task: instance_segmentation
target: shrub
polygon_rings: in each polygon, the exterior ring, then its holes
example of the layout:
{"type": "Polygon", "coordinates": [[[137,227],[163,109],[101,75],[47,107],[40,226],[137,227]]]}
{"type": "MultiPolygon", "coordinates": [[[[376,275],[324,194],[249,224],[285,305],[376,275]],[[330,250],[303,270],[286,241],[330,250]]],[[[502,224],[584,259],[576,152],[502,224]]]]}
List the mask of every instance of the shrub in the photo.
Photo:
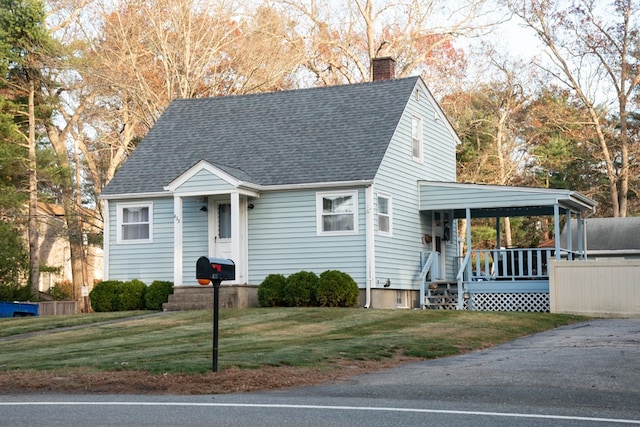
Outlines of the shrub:
{"type": "Polygon", "coordinates": [[[111,280],[109,281],[103,281],[96,284],[89,295],[93,310],[97,312],[101,312],[120,311],[120,300],[119,296],[121,287],[124,285],[124,282],[116,280],[111,280]]]}
{"type": "Polygon", "coordinates": [[[72,299],[73,293],[73,286],[72,282],[68,280],[65,280],[60,282],[56,282],[54,286],[49,289],[48,293],[56,300],[68,300],[72,299]]]}
{"type": "Polygon", "coordinates": [[[162,310],[162,304],[168,301],[168,297],[173,293],[173,282],[167,281],[161,281],[157,280],[152,282],[150,286],[146,289],[145,296],[145,308],[148,310],[162,310]]]}
{"type": "Polygon", "coordinates": [[[261,307],[266,307],[285,306],[285,300],[284,296],[286,279],[284,275],[280,274],[269,274],[258,287],[257,294],[258,302],[261,307]]]}
{"type": "Polygon", "coordinates": [[[328,270],[320,274],[319,278],[316,297],[320,306],[327,307],[351,307],[356,306],[358,302],[359,290],[356,282],[346,273],[336,270],[328,270]]]}
{"type": "Polygon", "coordinates": [[[12,224],[4,221],[0,221],[0,293],[3,294],[3,299],[18,300],[27,300],[31,298],[24,299],[23,296],[31,296],[31,291],[28,285],[26,290],[23,289],[23,285],[26,280],[28,273],[28,254],[20,230],[12,224]]]}
{"type": "Polygon", "coordinates": [[[306,271],[300,271],[289,276],[286,280],[285,285],[284,300],[286,305],[294,307],[297,306],[311,306],[315,305],[315,294],[318,281],[318,277],[315,273],[306,271]]]}
{"type": "Polygon", "coordinates": [[[20,285],[11,284],[7,285],[0,285],[0,301],[29,301],[34,299],[31,287],[28,285],[20,285]]]}
{"type": "Polygon", "coordinates": [[[119,311],[138,310],[142,310],[145,306],[145,300],[144,295],[147,287],[146,284],[139,280],[135,279],[124,283],[120,289],[119,298],[120,306],[119,311]]]}

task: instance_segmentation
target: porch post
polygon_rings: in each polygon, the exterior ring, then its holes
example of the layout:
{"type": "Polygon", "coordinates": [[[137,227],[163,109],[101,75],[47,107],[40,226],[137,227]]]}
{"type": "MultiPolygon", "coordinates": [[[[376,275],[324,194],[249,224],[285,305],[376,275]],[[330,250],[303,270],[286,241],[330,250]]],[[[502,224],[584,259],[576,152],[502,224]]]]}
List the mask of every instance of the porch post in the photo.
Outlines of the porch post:
{"type": "MultiPolygon", "coordinates": [[[[240,198],[239,192],[235,191],[230,194],[231,206],[231,252],[232,260],[237,264],[240,260],[240,241],[241,237],[240,228],[240,198]]],[[[238,277],[235,278],[238,280],[238,277]]]]}
{"type": "MultiPolygon", "coordinates": [[[[457,284],[458,290],[457,303],[456,310],[463,310],[464,308],[465,295],[467,291],[467,288],[464,282],[465,275],[469,281],[470,279],[470,263],[465,267],[467,270],[463,275],[461,280],[458,276],[457,278],[458,282],[457,284]]],[[[465,255],[465,260],[467,255],[471,256],[472,246],[471,247],[472,242],[471,223],[471,209],[467,207],[465,210],[465,215],[467,223],[466,230],[467,252],[465,255]]],[[[471,309],[471,299],[469,299],[469,304],[468,309],[471,309]]]]}
{"type": "Polygon", "coordinates": [[[499,250],[501,249],[501,217],[497,216],[496,219],[496,249],[499,250]]]}
{"type": "Polygon", "coordinates": [[[174,258],[173,262],[174,268],[174,274],[173,278],[174,286],[182,286],[183,261],[183,227],[182,223],[183,211],[183,201],[180,196],[174,195],[174,258]]]}
{"type": "Polygon", "coordinates": [[[559,206],[556,202],[554,205],[554,227],[555,249],[555,260],[561,260],[560,253],[560,233],[559,210],[559,206]]]}
{"type": "Polygon", "coordinates": [[[582,260],[586,259],[586,254],[584,249],[583,232],[584,220],[582,217],[581,212],[577,212],[577,241],[578,247],[577,249],[579,253],[582,260]]]}
{"type": "Polygon", "coordinates": [[[471,229],[471,210],[470,208],[466,208],[466,212],[465,212],[467,224],[466,227],[467,252],[470,253],[471,251],[471,241],[472,243],[471,236],[472,236],[471,229]]]}
{"type": "Polygon", "coordinates": [[[571,211],[567,209],[566,217],[567,217],[566,221],[567,231],[567,250],[568,248],[567,260],[573,260],[573,244],[572,237],[571,216],[571,211]]]}

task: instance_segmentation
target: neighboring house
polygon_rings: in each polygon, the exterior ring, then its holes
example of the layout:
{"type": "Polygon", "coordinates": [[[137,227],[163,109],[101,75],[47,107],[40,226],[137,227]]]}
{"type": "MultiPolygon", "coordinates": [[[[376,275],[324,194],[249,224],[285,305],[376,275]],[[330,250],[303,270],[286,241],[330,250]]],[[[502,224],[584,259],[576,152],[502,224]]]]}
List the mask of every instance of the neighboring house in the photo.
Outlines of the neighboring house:
{"type": "MultiPolygon", "coordinates": [[[[258,286],[269,273],[290,274],[304,270],[320,273],[331,268],[350,274],[361,288],[362,304],[367,307],[425,307],[426,283],[440,282],[459,285],[461,262],[457,232],[457,219],[517,210],[525,200],[533,200],[540,215],[540,203],[548,203],[547,215],[592,211],[594,205],[567,191],[483,187],[493,191],[485,194],[478,187],[456,184],[456,145],[460,142],[446,117],[420,76],[393,80],[393,60],[386,58],[374,60],[375,82],[251,95],[174,101],[100,195],[105,203],[104,250],[105,279],[130,280],[136,278],[148,284],[155,280],[173,280],[176,292],[196,288],[195,262],[202,255],[232,259],[236,266],[236,281],[222,284],[240,287],[258,286]],[[488,209],[498,202],[507,210],[488,209]]],[[[462,293],[456,293],[456,308],[463,308],[462,293]]]]}
{"type": "Polygon", "coordinates": [[[39,251],[40,264],[41,268],[40,277],[39,291],[43,292],[47,292],[58,283],[66,281],[71,281],[71,271],[69,253],[69,245],[66,233],[64,210],[62,206],[54,204],[39,202],[37,211],[38,215],[39,251]]]}
{"type": "MultiPolygon", "coordinates": [[[[72,281],[70,250],[67,232],[64,208],[57,204],[38,202],[38,223],[40,268],[41,266],[39,292],[47,292],[57,284],[72,281]]],[[[85,281],[91,287],[95,280],[101,278],[103,273],[102,254],[102,248],[87,244],[83,260],[87,277],[85,281]]],[[[85,223],[85,230],[90,233],[90,225],[85,223]]]]}
{"type": "MultiPolygon", "coordinates": [[[[640,259],[640,217],[618,217],[616,218],[588,218],[585,222],[585,234],[584,238],[588,246],[587,258],[591,260],[606,259],[640,259]]],[[[577,225],[575,221],[571,221],[571,227],[573,232],[572,239],[575,243],[577,240],[577,225]]],[[[565,226],[561,235],[562,242],[566,242],[566,235],[567,231],[565,226]]]]}

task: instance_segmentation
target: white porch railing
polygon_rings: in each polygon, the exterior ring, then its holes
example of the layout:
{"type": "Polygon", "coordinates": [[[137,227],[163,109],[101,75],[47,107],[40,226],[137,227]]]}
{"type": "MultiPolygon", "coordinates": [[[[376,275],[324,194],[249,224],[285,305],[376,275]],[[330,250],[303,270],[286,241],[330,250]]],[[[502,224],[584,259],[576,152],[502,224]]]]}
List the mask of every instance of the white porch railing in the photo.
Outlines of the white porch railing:
{"type": "MultiPolygon", "coordinates": [[[[522,295],[529,294],[538,296],[543,294],[547,299],[549,290],[549,279],[548,262],[555,257],[555,248],[511,248],[507,249],[489,249],[473,250],[467,253],[459,265],[456,277],[457,287],[457,301],[456,306],[457,310],[473,309],[472,298],[510,298],[509,294],[522,295]]],[[[421,254],[423,268],[420,274],[420,304],[423,309],[427,302],[427,278],[430,272],[430,281],[440,277],[440,254],[436,252],[425,252],[421,254]]],[[[582,254],[561,249],[561,259],[576,260],[583,259],[582,254]]],[[[509,305],[505,303],[494,305],[499,306],[509,305]]]]}
{"type": "Polygon", "coordinates": [[[440,256],[439,252],[434,251],[432,252],[421,252],[421,263],[423,267],[419,276],[420,284],[420,307],[423,308],[425,307],[425,301],[427,290],[427,276],[430,272],[432,277],[439,277],[440,256]]]}
{"type": "Polygon", "coordinates": [[[471,275],[470,280],[474,281],[491,280],[517,280],[548,279],[548,260],[553,257],[554,249],[548,248],[512,248],[508,249],[501,249],[471,250],[471,275]]]}

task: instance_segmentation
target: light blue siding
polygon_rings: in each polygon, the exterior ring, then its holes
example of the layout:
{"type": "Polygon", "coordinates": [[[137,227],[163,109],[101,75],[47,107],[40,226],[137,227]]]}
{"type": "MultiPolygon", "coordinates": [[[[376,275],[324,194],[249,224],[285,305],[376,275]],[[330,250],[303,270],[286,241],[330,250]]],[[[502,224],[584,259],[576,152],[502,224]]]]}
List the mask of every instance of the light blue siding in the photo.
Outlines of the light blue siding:
{"type": "MultiPolygon", "coordinates": [[[[420,214],[418,180],[449,181],[456,181],[455,160],[455,148],[456,140],[437,112],[423,84],[418,83],[419,97],[412,96],[397,128],[374,182],[374,192],[391,194],[393,210],[393,236],[375,235],[375,243],[376,287],[380,287],[389,278],[392,288],[403,289],[414,289],[419,286],[420,260],[421,251],[431,251],[431,244],[424,245],[422,238],[425,234],[433,235],[430,215],[420,214]],[[423,162],[419,163],[412,160],[411,141],[411,122],[413,114],[423,118],[423,162]]],[[[456,261],[454,227],[452,227],[451,242],[442,242],[442,248],[446,255],[449,273],[456,261]]]]}
{"type": "Polygon", "coordinates": [[[259,198],[253,201],[254,207],[249,216],[248,226],[249,242],[249,284],[260,284],[268,274],[277,273],[288,275],[304,270],[319,274],[326,270],[336,269],[351,275],[361,288],[365,288],[365,193],[362,188],[358,193],[358,234],[342,236],[318,236],[316,225],[316,190],[271,192],[265,193],[259,198]]]}
{"type": "Polygon", "coordinates": [[[108,279],[125,281],[136,279],[143,281],[148,285],[155,280],[173,281],[173,197],[149,200],[140,200],[141,204],[152,201],[153,205],[153,243],[116,243],[117,228],[116,220],[117,214],[117,201],[110,201],[109,206],[109,215],[111,219],[109,223],[110,249],[108,268],[108,279]]]}
{"type": "MultiPolygon", "coordinates": [[[[173,198],[153,199],[153,242],[141,244],[117,244],[116,239],[116,202],[110,202],[110,239],[109,278],[115,280],[125,280],[138,279],[149,285],[155,280],[173,281],[174,243],[173,237],[174,225],[173,198]]],[[[195,285],[195,264],[198,257],[208,255],[208,213],[199,210],[203,204],[198,197],[183,198],[183,282],[175,285],[195,285]]]]}
{"type": "Polygon", "coordinates": [[[233,191],[234,187],[230,184],[207,170],[203,169],[198,172],[188,180],[177,188],[175,192],[179,194],[197,192],[202,194],[233,191]]]}

